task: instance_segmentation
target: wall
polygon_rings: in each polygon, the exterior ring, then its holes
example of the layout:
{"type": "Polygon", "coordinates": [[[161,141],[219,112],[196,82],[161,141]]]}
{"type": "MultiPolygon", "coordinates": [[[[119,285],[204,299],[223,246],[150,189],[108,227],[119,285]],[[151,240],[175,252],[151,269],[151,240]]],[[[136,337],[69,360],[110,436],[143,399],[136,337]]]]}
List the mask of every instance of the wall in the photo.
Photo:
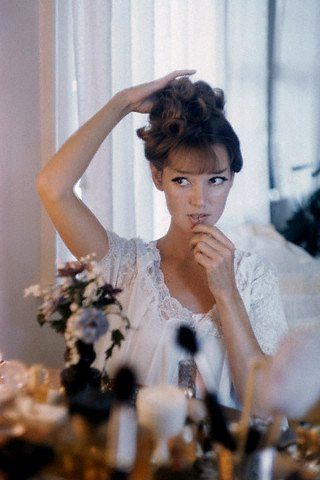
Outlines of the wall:
{"type": "Polygon", "coordinates": [[[17,358],[29,363],[42,362],[50,366],[62,366],[63,341],[46,327],[40,328],[36,321],[36,301],[30,298],[23,299],[23,288],[40,281],[41,247],[41,236],[43,227],[41,207],[35,188],[35,177],[41,166],[43,152],[47,149],[43,144],[43,126],[40,121],[44,112],[40,108],[40,70],[39,37],[40,2],[35,0],[27,1],[1,0],[0,7],[0,158],[1,166],[0,189],[0,348],[5,358],[17,358]]]}

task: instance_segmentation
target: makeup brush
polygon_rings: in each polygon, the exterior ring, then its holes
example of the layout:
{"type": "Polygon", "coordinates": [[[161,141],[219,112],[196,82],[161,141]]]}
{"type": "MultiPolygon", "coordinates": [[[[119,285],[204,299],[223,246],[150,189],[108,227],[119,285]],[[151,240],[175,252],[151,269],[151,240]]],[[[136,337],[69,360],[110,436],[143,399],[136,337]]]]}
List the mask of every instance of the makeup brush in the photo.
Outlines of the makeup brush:
{"type": "Polygon", "coordinates": [[[136,410],[132,403],[136,388],[136,381],[134,372],[129,368],[125,366],[118,370],[114,382],[114,390],[115,402],[112,408],[107,428],[107,447],[106,454],[107,462],[111,470],[111,479],[115,480],[119,479],[123,480],[127,479],[129,474],[133,467],[136,456],[137,430],[137,421],[136,410]]]}
{"type": "Polygon", "coordinates": [[[113,385],[113,390],[116,401],[120,403],[133,403],[136,392],[137,383],[136,382],[136,378],[135,374],[131,368],[123,366],[118,371],[115,377],[113,385]]]}
{"type": "Polygon", "coordinates": [[[186,325],[181,325],[177,330],[176,339],[176,343],[181,347],[193,358],[195,362],[204,384],[207,391],[215,391],[215,385],[212,378],[211,370],[206,357],[201,351],[199,347],[195,332],[190,328],[186,325]]]}
{"type": "Polygon", "coordinates": [[[245,453],[252,453],[257,446],[260,440],[259,436],[250,427],[250,420],[252,412],[252,407],[255,394],[256,381],[258,373],[266,370],[266,362],[258,358],[252,361],[250,365],[246,383],[246,386],[243,407],[238,425],[238,451],[241,457],[245,453]]]}
{"type": "Polygon", "coordinates": [[[199,350],[195,332],[187,326],[179,326],[176,339],[178,344],[188,352],[194,359],[201,375],[204,373],[203,380],[206,388],[205,403],[209,417],[210,426],[209,433],[211,441],[220,443],[228,449],[230,450],[234,450],[236,446],[235,441],[228,428],[224,414],[212,387],[212,384],[209,365],[206,358],[199,350]]]}
{"type": "Polygon", "coordinates": [[[179,345],[183,348],[190,354],[193,356],[198,352],[199,348],[198,349],[198,344],[195,332],[192,329],[185,325],[181,325],[177,330],[177,335],[176,340],[178,344],[179,345]]]}
{"type": "Polygon", "coordinates": [[[206,404],[209,415],[210,424],[209,433],[211,440],[217,442],[221,444],[230,451],[234,451],[236,448],[236,444],[235,440],[228,429],[226,420],[220,404],[218,402],[217,395],[212,392],[207,392],[205,399],[205,404],[206,404]]]}

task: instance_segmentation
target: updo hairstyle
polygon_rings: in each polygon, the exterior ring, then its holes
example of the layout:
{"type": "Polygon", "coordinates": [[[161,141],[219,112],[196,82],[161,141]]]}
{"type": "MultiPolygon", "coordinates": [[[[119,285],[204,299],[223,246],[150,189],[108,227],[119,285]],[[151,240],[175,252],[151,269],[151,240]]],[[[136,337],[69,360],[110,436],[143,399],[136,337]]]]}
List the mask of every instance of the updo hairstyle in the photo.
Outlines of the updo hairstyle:
{"type": "Polygon", "coordinates": [[[161,171],[168,163],[169,153],[182,149],[197,149],[208,152],[209,156],[215,156],[212,147],[216,144],[221,144],[226,147],[229,155],[230,167],[233,172],[240,172],[243,163],[239,139],[224,114],[224,92],[217,88],[212,89],[209,84],[203,81],[192,82],[189,78],[184,77],[172,81],[167,87],[155,93],[153,106],[149,115],[149,124],[137,130],[137,135],[145,142],[144,147],[145,155],[148,161],[161,171]]]}

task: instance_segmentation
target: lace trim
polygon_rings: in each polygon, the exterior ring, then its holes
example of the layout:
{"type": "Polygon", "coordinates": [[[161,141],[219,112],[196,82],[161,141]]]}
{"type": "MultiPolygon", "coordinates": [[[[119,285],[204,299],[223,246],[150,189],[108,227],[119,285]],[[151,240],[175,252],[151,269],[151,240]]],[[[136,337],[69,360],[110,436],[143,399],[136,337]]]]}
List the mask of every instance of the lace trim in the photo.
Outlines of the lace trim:
{"type": "Polygon", "coordinates": [[[117,277],[116,283],[111,281],[111,283],[115,283],[115,287],[125,288],[129,285],[134,277],[136,272],[136,255],[132,255],[134,250],[136,254],[136,244],[135,239],[133,239],[123,242],[121,238],[113,232],[108,232],[109,248],[109,254],[103,259],[110,270],[112,270],[112,266],[118,264],[120,258],[124,268],[119,268],[118,279],[117,277]]]}
{"type": "MultiPolygon", "coordinates": [[[[218,337],[222,337],[222,334],[217,310],[215,305],[206,313],[196,313],[185,307],[181,304],[179,300],[171,296],[170,292],[164,280],[164,276],[160,267],[161,261],[161,255],[156,245],[156,241],[152,241],[145,245],[147,249],[152,255],[153,259],[147,264],[146,272],[153,282],[150,282],[157,286],[159,303],[159,314],[161,321],[165,322],[172,318],[176,318],[188,323],[194,329],[202,325],[206,330],[206,334],[218,337]]],[[[246,286],[247,279],[241,275],[238,279],[242,288],[246,286]]],[[[235,265],[236,273],[238,270],[239,256],[236,252],[235,257],[235,265]]]]}
{"type": "MultiPolygon", "coordinates": [[[[109,234],[110,247],[109,254],[101,261],[103,266],[109,274],[110,282],[126,291],[133,283],[138,273],[141,282],[140,287],[143,300],[149,304],[150,316],[156,307],[159,314],[159,321],[168,325],[171,321],[177,324],[186,322],[202,336],[211,335],[222,338],[218,312],[215,305],[206,313],[195,313],[180,303],[176,298],[172,297],[164,280],[164,276],[160,267],[161,263],[161,256],[155,241],[146,243],[140,238],[125,240],[114,234],[109,234]]],[[[262,349],[267,353],[274,349],[287,327],[276,280],[271,264],[255,254],[235,249],[234,266],[236,283],[243,300],[250,303],[246,306],[253,330],[262,349]]]]}

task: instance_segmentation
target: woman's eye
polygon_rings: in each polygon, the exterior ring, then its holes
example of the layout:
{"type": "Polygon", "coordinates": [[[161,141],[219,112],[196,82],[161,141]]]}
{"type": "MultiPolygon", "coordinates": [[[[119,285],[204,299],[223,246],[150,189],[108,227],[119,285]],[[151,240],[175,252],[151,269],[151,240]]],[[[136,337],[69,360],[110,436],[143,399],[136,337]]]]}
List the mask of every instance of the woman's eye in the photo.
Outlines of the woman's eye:
{"type": "Polygon", "coordinates": [[[228,180],[226,177],[213,177],[210,179],[210,183],[211,183],[215,185],[219,185],[223,183],[228,180]]]}
{"type": "Polygon", "coordinates": [[[186,178],[182,177],[177,177],[172,180],[173,182],[178,184],[179,185],[186,185],[188,184],[188,180],[186,178]]]}

